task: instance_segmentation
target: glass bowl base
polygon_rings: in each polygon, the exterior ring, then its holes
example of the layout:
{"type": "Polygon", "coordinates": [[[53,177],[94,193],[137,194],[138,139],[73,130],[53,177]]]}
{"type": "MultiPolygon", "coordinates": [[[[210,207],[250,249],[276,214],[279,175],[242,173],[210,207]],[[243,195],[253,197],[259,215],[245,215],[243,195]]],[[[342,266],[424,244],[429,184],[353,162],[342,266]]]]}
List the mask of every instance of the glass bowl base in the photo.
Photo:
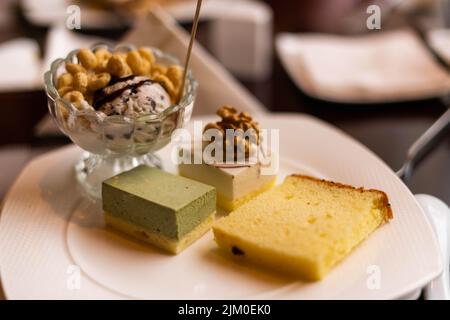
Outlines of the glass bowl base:
{"type": "Polygon", "coordinates": [[[151,153],[137,157],[133,156],[116,156],[110,155],[106,156],[93,154],[88,152],[84,152],[82,158],[75,164],[75,171],[77,180],[82,190],[91,198],[95,200],[101,200],[101,194],[102,182],[107,179],[121,173],[132,169],[142,164],[154,167],[163,168],[160,159],[155,155],[151,153]]]}

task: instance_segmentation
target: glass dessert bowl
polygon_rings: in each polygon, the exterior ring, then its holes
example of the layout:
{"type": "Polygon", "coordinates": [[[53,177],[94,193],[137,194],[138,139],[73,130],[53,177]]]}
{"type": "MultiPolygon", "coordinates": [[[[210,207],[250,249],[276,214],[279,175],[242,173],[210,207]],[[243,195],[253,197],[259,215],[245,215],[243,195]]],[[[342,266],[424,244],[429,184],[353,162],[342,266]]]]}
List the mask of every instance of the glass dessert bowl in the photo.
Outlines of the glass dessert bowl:
{"type": "MultiPolygon", "coordinates": [[[[106,179],[142,164],[161,167],[161,162],[153,153],[170,143],[173,131],[182,127],[190,120],[195,100],[197,84],[189,69],[183,93],[178,95],[182,97],[173,99],[173,93],[161,82],[157,82],[153,79],[166,80],[168,77],[157,75],[161,72],[167,72],[167,66],[181,67],[177,59],[154,48],[147,48],[153,55],[150,69],[154,71],[152,76],[147,77],[133,74],[124,76],[117,76],[115,65],[110,63],[113,58],[108,58],[101,71],[89,71],[86,66],[90,62],[87,58],[110,52],[108,56],[117,57],[120,62],[127,61],[134,62],[127,55],[131,56],[139,51],[133,45],[119,45],[114,47],[101,43],[93,46],[88,50],[92,53],[86,58],[81,51],[86,49],[75,50],[69,53],[65,59],[58,59],[53,62],[49,71],[45,73],[45,84],[49,111],[61,131],[86,152],[75,166],[77,180],[86,192],[94,198],[101,198],[101,183],[106,179]],[[90,93],[86,88],[92,84],[96,89],[93,78],[97,79],[107,77],[107,85],[90,93]],[[60,84],[65,81],[73,90],[69,92],[60,84]],[[83,72],[73,71],[74,67],[84,70],[83,72]],[[108,78],[108,70],[113,70],[108,78]],[[78,73],[86,72],[86,76],[78,73]]],[[[98,65],[95,70],[100,69],[100,59],[98,65]]]]}

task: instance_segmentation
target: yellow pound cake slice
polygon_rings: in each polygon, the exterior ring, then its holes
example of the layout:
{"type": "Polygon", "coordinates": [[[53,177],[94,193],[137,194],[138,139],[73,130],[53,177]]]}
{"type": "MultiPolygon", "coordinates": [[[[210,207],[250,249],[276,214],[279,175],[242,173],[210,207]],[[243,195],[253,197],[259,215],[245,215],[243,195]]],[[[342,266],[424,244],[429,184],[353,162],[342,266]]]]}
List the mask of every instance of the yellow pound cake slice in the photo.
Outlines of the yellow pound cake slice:
{"type": "Polygon", "coordinates": [[[256,263],[309,280],[321,280],[331,268],[348,254],[356,246],[365,239],[379,226],[393,217],[387,196],[383,191],[362,189],[300,175],[291,175],[280,186],[260,195],[216,223],[213,228],[215,239],[219,246],[235,255],[256,263]]]}

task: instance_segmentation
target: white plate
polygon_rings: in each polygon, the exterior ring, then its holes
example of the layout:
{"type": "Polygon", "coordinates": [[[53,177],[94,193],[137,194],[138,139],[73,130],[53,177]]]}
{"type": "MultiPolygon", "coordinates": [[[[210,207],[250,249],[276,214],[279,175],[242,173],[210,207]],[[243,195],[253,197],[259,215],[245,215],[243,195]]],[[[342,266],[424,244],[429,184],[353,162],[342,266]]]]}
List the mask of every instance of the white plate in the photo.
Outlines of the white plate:
{"type": "Polygon", "coordinates": [[[400,30],[353,37],[316,34],[292,34],[286,33],[278,35],[276,41],[277,52],[285,69],[296,85],[308,95],[328,101],[346,103],[378,103],[425,99],[442,96],[447,93],[450,88],[450,76],[434,61],[432,57],[413,33],[406,30],[400,30]]]}
{"type": "MultiPolygon", "coordinates": [[[[438,245],[430,225],[418,203],[408,189],[383,162],[367,149],[341,132],[314,118],[302,115],[284,114],[260,119],[263,127],[280,129],[280,148],[281,164],[279,181],[288,173],[301,172],[354,185],[384,190],[389,196],[395,217],[393,221],[379,229],[358,247],[321,282],[304,283],[265,272],[257,268],[227,260],[218,254],[210,232],[177,257],[165,255],[104,229],[99,205],[88,204],[78,193],[73,174],[73,165],[81,153],[78,148],[70,146],[40,157],[29,164],[19,177],[5,201],[0,223],[0,268],[6,297],[14,299],[26,298],[92,298],[207,299],[226,298],[315,299],[329,298],[386,299],[401,297],[423,286],[438,275],[443,270],[438,245]],[[74,289],[74,265],[81,269],[80,288],[74,289]],[[374,272],[380,276],[379,289],[368,285],[374,272]]],[[[170,155],[170,146],[159,153],[164,160],[168,171],[174,171],[176,167],[167,160],[170,155]]]]}

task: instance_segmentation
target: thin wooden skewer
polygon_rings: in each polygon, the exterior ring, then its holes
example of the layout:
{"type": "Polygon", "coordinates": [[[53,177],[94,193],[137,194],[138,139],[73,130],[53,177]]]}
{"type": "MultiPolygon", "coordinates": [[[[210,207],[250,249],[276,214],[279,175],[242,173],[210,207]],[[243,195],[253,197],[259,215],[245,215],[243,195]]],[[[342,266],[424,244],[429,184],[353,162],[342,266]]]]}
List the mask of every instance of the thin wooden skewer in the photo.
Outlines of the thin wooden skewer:
{"type": "Polygon", "coordinates": [[[180,101],[184,94],[187,75],[193,46],[196,36],[200,14],[202,4],[202,0],[197,0],[197,5],[194,19],[192,28],[190,41],[186,57],[183,75],[182,82],[179,95],[179,99],[178,100],[180,101]]]}

